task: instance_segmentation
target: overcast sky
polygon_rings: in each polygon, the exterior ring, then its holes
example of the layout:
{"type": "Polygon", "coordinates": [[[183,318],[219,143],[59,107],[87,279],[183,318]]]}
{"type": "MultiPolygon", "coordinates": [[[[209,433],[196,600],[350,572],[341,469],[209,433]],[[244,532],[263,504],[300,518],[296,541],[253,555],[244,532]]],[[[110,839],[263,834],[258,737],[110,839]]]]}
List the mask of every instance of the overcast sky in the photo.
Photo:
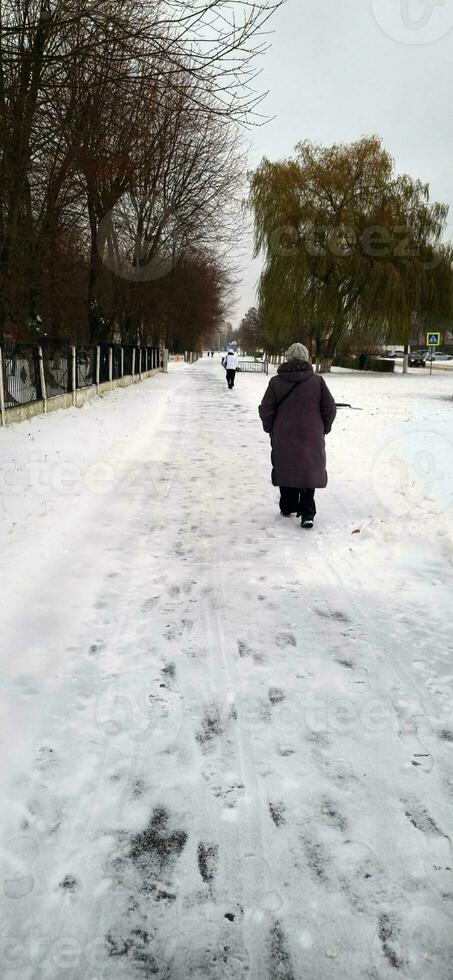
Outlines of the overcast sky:
{"type": "MultiPolygon", "coordinates": [[[[451,206],[451,238],[453,230],[453,0],[288,0],[272,21],[273,34],[271,48],[262,60],[261,91],[270,90],[264,105],[267,115],[276,118],[252,134],[251,167],[256,166],[264,155],[273,160],[291,155],[297,142],[305,138],[326,145],[356,139],[365,134],[378,133],[395,160],[397,169],[430,183],[431,199],[444,201],[451,206]]],[[[251,245],[243,263],[243,281],[238,291],[239,299],[232,321],[236,327],[248,308],[255,304],[255,288],[260,269],[260,262],[251,262],[251,245]]]]}

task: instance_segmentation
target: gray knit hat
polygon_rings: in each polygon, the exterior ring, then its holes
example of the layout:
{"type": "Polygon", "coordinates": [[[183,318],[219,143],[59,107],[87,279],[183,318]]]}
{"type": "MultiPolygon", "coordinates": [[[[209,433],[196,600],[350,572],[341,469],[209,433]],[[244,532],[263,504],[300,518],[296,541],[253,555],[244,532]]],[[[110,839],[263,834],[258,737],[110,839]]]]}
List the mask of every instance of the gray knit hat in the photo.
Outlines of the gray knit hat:
{"type": "Polygon", "coordinates": [[[307,348],[303,344],[299,343],[294,343],[287,349],[286,356],[287,360],[293,360],[295,359],[305,361],[309,361],[309,353],[307,348]]]}

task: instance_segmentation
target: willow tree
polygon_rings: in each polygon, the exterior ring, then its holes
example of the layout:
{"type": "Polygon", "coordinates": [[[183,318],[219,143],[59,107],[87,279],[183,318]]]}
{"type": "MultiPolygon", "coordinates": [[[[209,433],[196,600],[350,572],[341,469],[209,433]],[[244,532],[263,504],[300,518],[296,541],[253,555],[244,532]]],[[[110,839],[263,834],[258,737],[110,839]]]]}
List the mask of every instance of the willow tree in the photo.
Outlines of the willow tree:
{"type": "Polygon", "coordinates": [[[451,249],[440,244],[448,212],[447,206],[429,201],[429,186],[406,175],[396,175],[393,161],[378,138],[372,135],[348,145],[336,145],[326,148],[302,141],[296,148],[297,158],[273,163],[265,158],[251,177],[250,204],[254,215],[256,255],[264,253],[264,266],[259,285],[259,301],[265,317],[268,338],[282,347],[295,339],[304,339],[314,346],[318,368],[329,370],[338,345],[345,335],[403,342],[409,340],[415,316],[422,310],[429,310],[433,318],[449,315],[452,303],[451,249]]]}

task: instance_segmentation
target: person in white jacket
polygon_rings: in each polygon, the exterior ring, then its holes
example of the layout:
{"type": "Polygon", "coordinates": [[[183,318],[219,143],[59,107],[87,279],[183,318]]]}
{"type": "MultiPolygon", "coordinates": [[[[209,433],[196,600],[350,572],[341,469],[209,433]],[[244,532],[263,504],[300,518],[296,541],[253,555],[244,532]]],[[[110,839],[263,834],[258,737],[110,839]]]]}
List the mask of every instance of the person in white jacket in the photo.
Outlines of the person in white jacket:
{"type": "Polygon", "coordinates": [[[236,353],[233,349],[229,349],[226,355],[225,363],[227,384],[229,389],[234,388],[234,384],[236,371],[238,367],[238,357],[236,353]]]}

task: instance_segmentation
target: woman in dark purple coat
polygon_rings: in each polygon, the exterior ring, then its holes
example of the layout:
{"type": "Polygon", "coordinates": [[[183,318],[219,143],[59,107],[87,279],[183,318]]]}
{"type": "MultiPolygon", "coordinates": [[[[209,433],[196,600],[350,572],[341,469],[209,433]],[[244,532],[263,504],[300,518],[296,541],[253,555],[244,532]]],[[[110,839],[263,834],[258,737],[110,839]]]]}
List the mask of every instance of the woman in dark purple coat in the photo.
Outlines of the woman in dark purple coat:
{"type": "Polygon", "coordinates": [[[326,488],[327,482],[325,443],[325,435],[330,432],[336,413],[335,402],[322,376],[314,373],[310,363],[307,348],[297,342],[288,349],[286,362],[280,365],[276,376],[271,379],[260,406],[259,411],[264,430],[271,435],[272,484],[280,487],[280,511],[286,517],[295,512],[301,519],[301,527],[312,528],[316,510],[314,495],[316,488],[326,488]]]}

